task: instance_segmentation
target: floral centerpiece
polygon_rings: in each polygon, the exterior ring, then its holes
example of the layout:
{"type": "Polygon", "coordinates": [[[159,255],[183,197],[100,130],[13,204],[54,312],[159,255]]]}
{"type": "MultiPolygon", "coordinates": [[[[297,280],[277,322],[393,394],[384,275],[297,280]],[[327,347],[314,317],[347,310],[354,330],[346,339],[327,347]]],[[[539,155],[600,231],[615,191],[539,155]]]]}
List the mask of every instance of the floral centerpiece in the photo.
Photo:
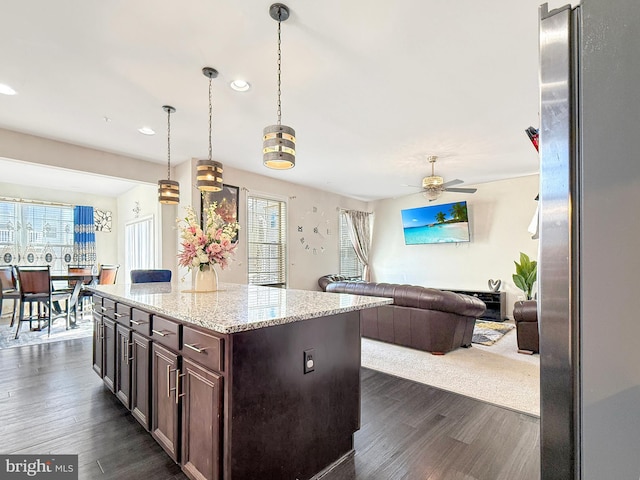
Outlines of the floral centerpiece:
{"type": "MultiPolygon", "coordinates": [[[[214,202],[208,205],[205,216],[206,220],[204,230],[200,225],[199,219],[192,206],[186,207],[187,212],[185,218],[176,220],[180,231],[181,245],[182,249],[178,256],[180,266],[186,267],[190,270],[194,269],[198,272],[212,272],[211,275],[216,275],[214,265],[219,265],[221,269],[225,269],[231,261],[238,244],[232,241],[240,227],[237,222],[225,222],[221,216],[216,210],[217,204],[214,202]]],[[[197,286],[200,275],[196,274],[196,291],[205,291],[197,286]]]]}

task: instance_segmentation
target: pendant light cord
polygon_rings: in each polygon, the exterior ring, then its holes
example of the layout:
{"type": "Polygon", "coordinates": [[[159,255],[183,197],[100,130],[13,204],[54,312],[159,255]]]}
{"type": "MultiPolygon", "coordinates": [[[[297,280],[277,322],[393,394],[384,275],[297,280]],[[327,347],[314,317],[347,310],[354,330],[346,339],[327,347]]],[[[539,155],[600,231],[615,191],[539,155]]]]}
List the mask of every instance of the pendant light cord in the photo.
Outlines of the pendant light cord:
{"type": "Polygon", "coordinates": [[[170,146],[170,136],[171,132],[170,127],[170,119],[171,111],[169,108],[167,111],[167,153],[168,164],[167,169],[168,167],[167,175],[167,179],[170,180],[170,153],[171,155],[170,146]]]}
{"type": "Polygon", "coordinates": [[[281,14],[279,11],[278,18],[278,57],[277,64],[278,68],[277,77],[277,87],[278,85],[277,94],[278,99],[277,104],[277,124],[281,125],[281,70],[281,14]]]}
{"type": "Polygon", "coordinates": [[[210,76],[209,81],[209,141],[208,160],[211,161],[212,159],[212,79],[210,76]]]}

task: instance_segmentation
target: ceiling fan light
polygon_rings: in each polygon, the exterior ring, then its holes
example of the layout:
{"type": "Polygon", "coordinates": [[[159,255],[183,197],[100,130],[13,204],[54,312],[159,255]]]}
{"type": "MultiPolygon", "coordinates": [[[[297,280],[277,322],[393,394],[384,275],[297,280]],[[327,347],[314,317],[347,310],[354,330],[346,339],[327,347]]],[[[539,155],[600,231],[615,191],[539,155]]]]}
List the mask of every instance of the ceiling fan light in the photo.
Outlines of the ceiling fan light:
{"type": "Polygon", "coordinates": [[[443,177],[439,176],[431,175],[433,176],[424,177],[422,181],[422,187],[426,189],[443,185],[444,182],[443,177]]]}
{"type": "Polygon", "coordinates": [[[442,192],[442,190],[435,188],[426,188],[424,192],[423,191],[423,196],[430,201],[432,201],[436,200],[441,196],[442,192]]]}

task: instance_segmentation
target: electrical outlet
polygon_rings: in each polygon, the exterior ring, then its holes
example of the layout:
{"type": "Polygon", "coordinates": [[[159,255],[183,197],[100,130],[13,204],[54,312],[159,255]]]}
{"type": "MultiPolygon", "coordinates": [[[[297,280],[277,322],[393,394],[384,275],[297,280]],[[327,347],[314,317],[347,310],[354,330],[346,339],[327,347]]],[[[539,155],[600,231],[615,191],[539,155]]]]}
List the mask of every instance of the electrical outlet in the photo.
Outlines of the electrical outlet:
{"type": "Polygon", "coordinates": [[[306,374],[314,371],[315,369],[315,350],[313,349],[309,349],[302,352],[304,353],[303,358],[304,356],[304,374],[306,374]]]}

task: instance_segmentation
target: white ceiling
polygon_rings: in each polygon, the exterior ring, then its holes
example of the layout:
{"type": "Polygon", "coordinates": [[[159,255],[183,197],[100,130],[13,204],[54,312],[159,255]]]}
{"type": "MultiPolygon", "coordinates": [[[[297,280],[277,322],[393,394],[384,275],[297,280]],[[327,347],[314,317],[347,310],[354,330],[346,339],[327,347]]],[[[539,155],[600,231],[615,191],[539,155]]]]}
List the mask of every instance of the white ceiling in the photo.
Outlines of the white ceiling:
{"type": "Polygon", "coordinates": [[[529,125],[538,126],[538,7],[541,0],[509,0],[444,2],[440,0],[290,1],[291,18],[282,24],[282,121],[297,132],[296,168],[286,171],[273,171],[261,166],[262,128],[276,121],[276,22],[269,17],[270,0],[217,1],[87,0],[5,0],[0,17],[0,81],[19,91],[15,96],[0,95],[0,127],[162,163],[167,161],[166,115],[161,106],[168,103],[178,110],[171,118],[171,164],[208,156],[208,79],[200,73],[203,66],[215,67],[221,74],[213,82],[213,157],[225,165],[366,200],[406,195],[414,191],[402,184],[418,185],[429,170],[428,155],[440,155],[435,171],[449,180],[460,178],[468,185],[536,173],[539,159],[524,131],[529,125]],[[253,85],[249,93],[231,91],[229,81],[240,76],[253,85]],[[136,131],[144,125],[154,128],[158,135],[146,137],[136,131]]]}

